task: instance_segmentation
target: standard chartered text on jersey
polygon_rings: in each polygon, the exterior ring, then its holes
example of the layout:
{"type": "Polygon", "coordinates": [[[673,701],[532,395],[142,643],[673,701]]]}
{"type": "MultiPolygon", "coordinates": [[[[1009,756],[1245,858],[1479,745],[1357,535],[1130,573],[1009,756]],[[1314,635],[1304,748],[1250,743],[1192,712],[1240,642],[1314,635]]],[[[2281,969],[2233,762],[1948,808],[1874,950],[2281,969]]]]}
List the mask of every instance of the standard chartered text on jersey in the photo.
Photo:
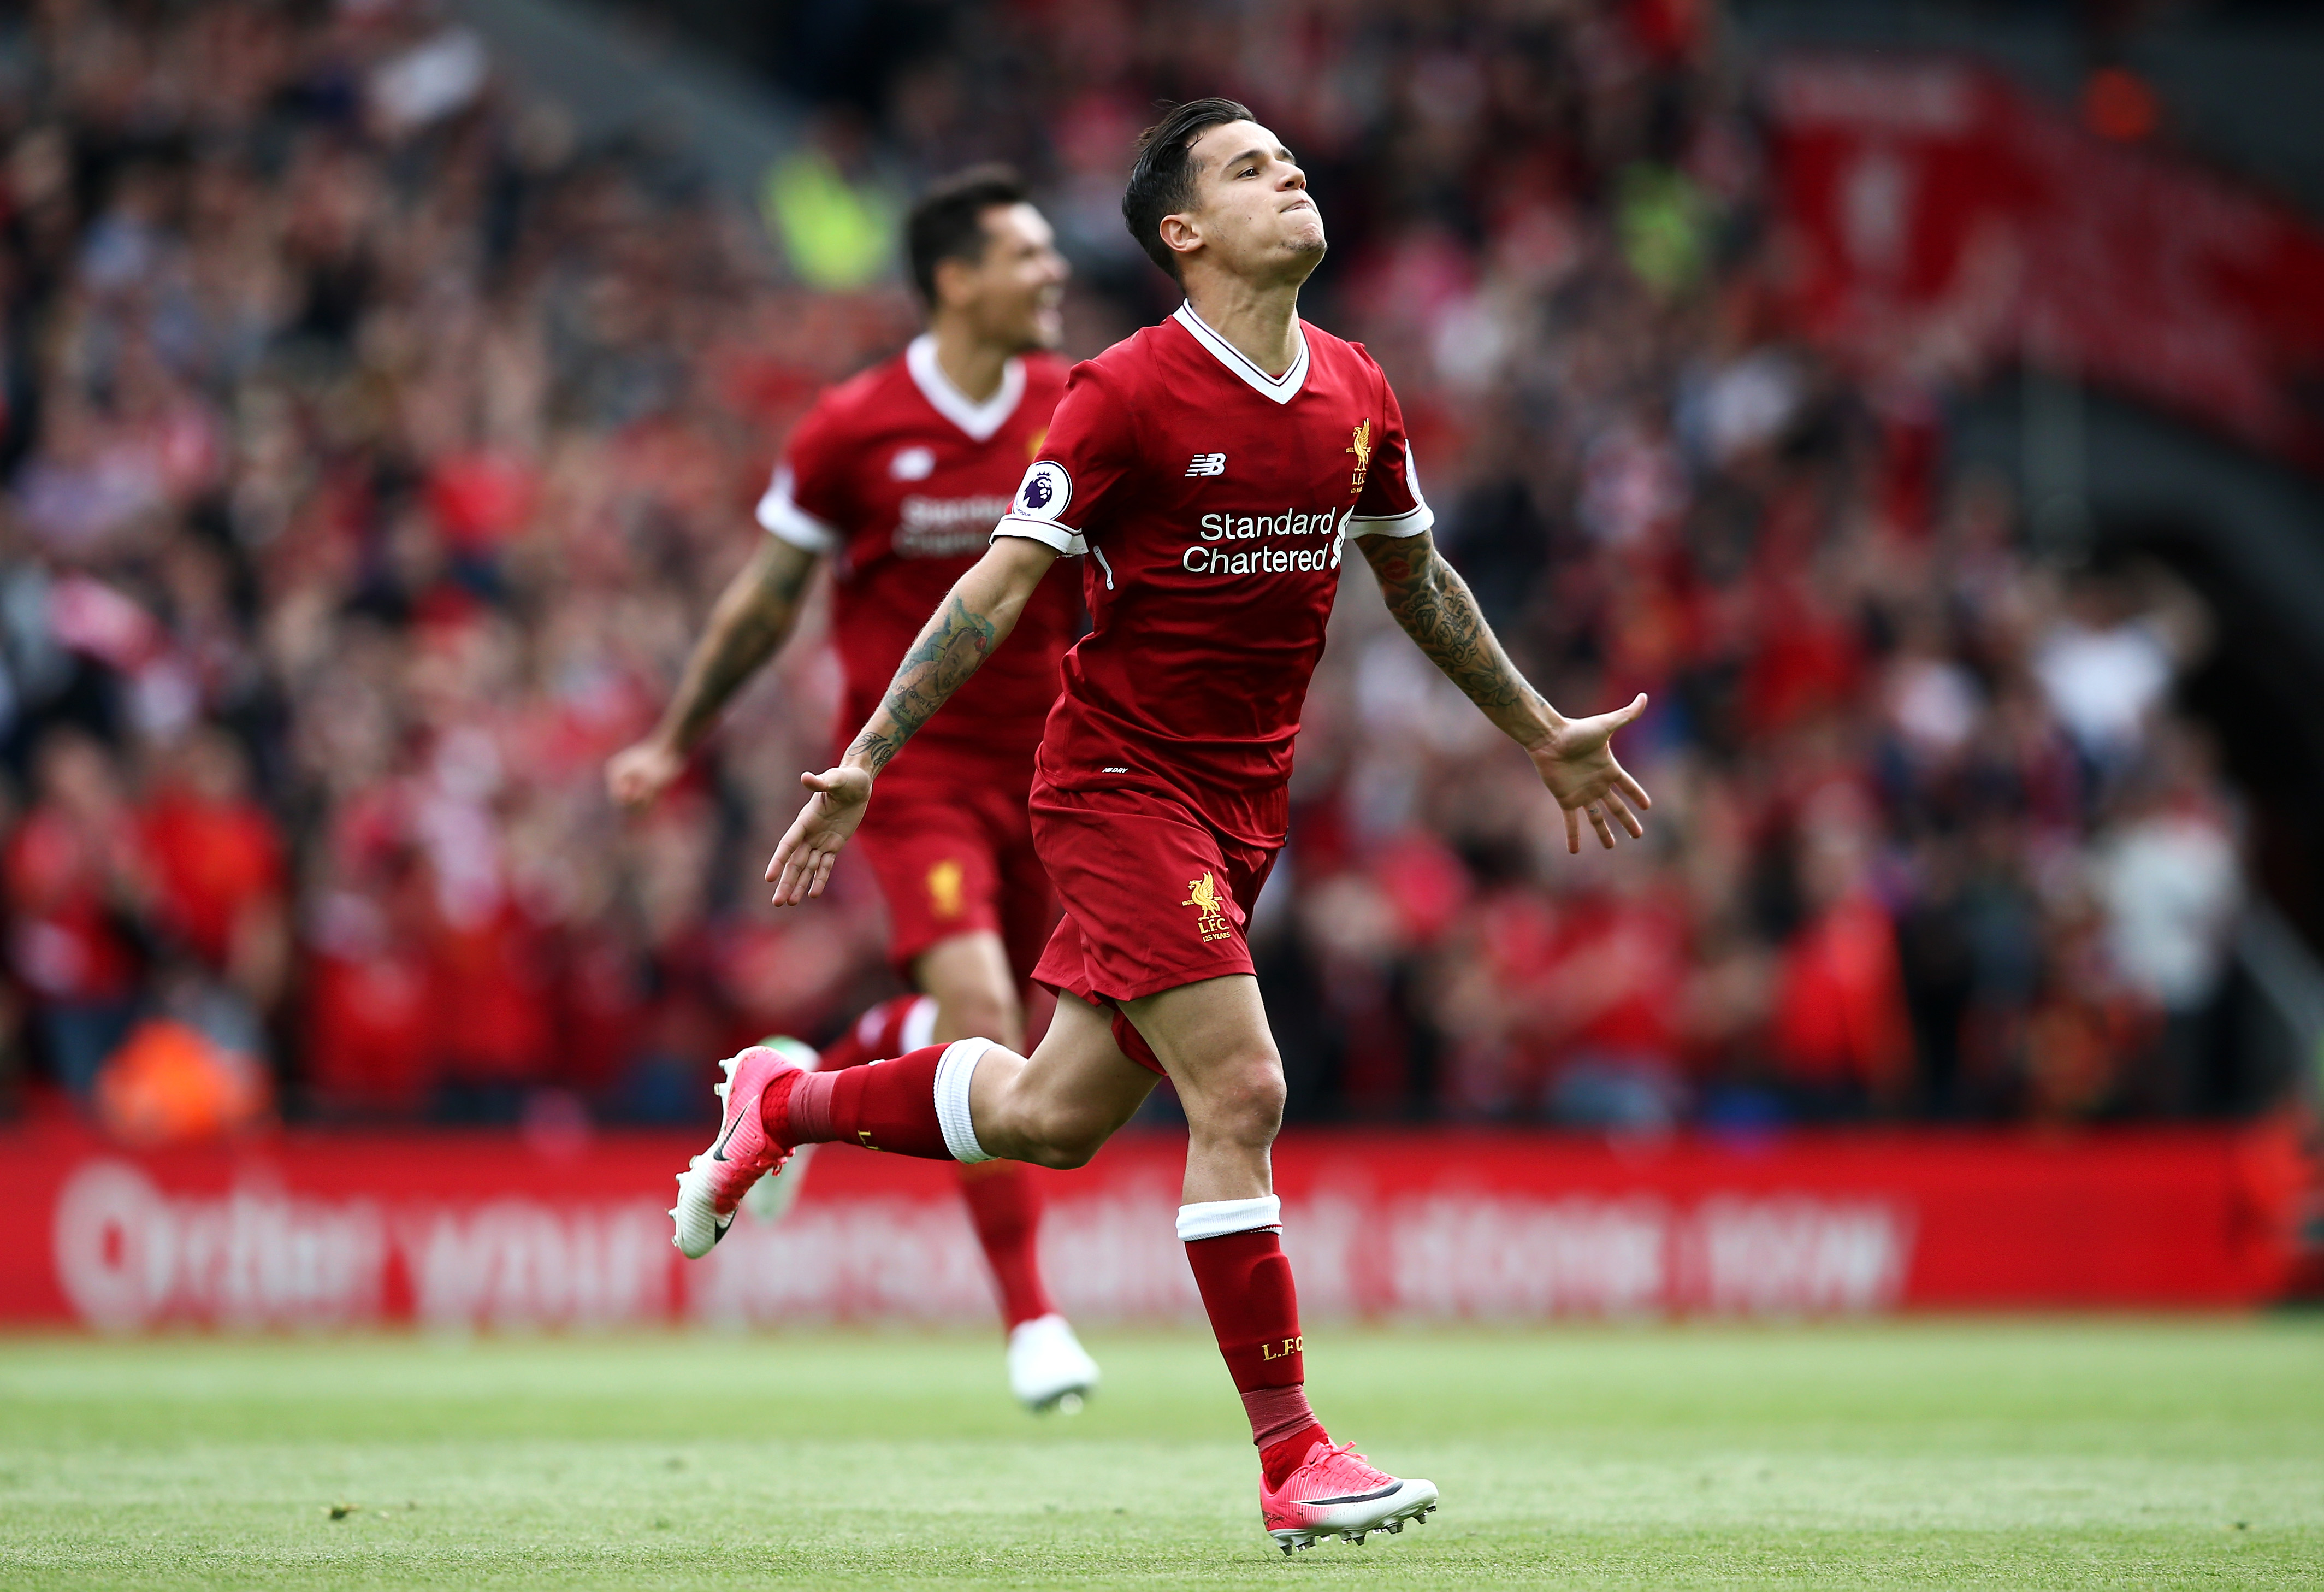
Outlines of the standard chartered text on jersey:
{"type": "Polygon", "coordinates": [[[1322,535],[1341,532],[1345,523],[1347,512],[1333,508],[1304,512],[1286,507],[1280,514],[1205,514],[1201,517],[1199,533],[1205,541],[1226,540],[1251,540],[1277,536],[1322,535]]]}
{"type": "Polygon", "coordinates": [[[1182,568],[1194,574],[1236,575],[1286,573],[1334,569],[1340,565],[1343,543],[1335,541],[1327,548],[1296,549],[1266,548],[1232,552],[1199,544],[1187,548],[1180,560],[1182,568]]]}

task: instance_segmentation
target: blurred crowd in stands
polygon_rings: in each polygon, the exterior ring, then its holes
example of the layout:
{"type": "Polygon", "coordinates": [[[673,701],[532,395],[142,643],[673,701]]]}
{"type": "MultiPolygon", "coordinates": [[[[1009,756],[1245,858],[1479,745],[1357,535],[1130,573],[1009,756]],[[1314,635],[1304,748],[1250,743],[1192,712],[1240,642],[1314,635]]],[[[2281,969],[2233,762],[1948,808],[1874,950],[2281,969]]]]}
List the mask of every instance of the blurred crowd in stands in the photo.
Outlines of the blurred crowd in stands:
{"type": "Polygon", "coordinates": [[[881,239],[913,182],[983,156],[1032,174],[1077,266],[1069,352],[1088,354],[1172,303],[1118,221],[1127,155],[1157,95],[1246,97],[1305,163],[1334,245],[1306,312],[1372,347],[1398,386],[1441,535],[1517,658],[1561,706],[1596,711],[1644,689],[1655,704],[1622,751],[1656,799],[1646,843],[1576,859],[1527,765],[1416,654],[1351,575],[1300,745],[1292,846],[1253,930],[1298,1116],[1536,1121],[1614,1131],[1883,1118],[2089,1119],[2217,1109],[2219,1001],[2242,888],[2235,811],[2204,733],[2171,708],[2209,618],[2161,572],[2036,560],[2006,482],[1946,469],[1941,359],[1843,372],[1783,336],[1781,245],[1743,73],[1702,5],[1650,0],[1446,7],[1397,0],[1160,8],[1106,0],[972,6],[855,100],[825,106],[752,215],[650,138],[597,143],[501,74],[475,33],[396,0],[109,5],[63,0],[13,14],[0,51],[0,812],[5,886],[0,1065],[12,1107],[71,1098],[133,1138],[281,1115],[484,1122],[699,1121],[714,1058],[773,1027],[824,1036],[891,986],[869,879],[844,867],[828,902],[778,916],[757,873],[828,743],[836,674],[810,634],[744,699],[681,794],[638,822],[611,810],[598,771],[659,708],[709,601],[759,535],[748,515],[777,444],[820,385],[899,347],[913,321],[881,239]]]}

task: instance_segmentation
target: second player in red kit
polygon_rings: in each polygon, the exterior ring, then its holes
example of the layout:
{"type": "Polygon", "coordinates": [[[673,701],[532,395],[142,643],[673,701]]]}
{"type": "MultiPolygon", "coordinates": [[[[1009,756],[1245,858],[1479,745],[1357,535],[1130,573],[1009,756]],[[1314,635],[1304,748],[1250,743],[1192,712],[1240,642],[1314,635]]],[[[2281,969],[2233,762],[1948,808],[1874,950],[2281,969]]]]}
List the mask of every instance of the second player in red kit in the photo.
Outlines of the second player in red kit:
{"type": "MultiPolygon", "coordinates": [[[[1060,362],[1039,355],[1009,360],[996,391],[981,404],[966,400],[937,366],[934,335],[925,335],[892,359],[828,393],[795,432],[757,514],[770,535],[834,564],[832,638],[843,666],[842,740],[872,711],[918,629],[1010,505],[1009,487],[1042,444],[1065,375],[1060,362]]],[[[1078,595],[1061,583],[1029,604],[1021,623],[1028,646],[996,660],[960,693],[961,714],[923,737],[896,764],[895,801],[861,832],[890,916],[890,956],[905,973],[941,941],[976,930],[998,935],[1019,975],[1032,964],[1055,921],[1056,905],[1032,847],[1022,801],[1047,710],[1058,691],[1058,662],[1081,628],[1078,595]]]]}
{"type": "MultiPolygon", "coordinates": [[[[901,353],[824,393],[790,437],[756,516],[766,532],[757,554],[722,597],[659,726],[608,765],[613,796],[642,809],[676,778],[728,699],[788,636],[807,580],[826,564],[834,578],[831,634],[845,681],[840,724],[853,727],[871,713],[927,613],[977,557],[1044,436],[1065,375],[1053,356],[1064,268],[1045,221],[1008,172],[984,168],[940,185],[920,199],[905,226],[913,279],[930,309],[930,329],[901,353]]],[[[962,708],[894,764],[893,796],[861,836],[890,917],[890,953],[899,975],[922,993],[882,1003],[808,1063],[834,1074],[937,1041],[973,1034],[1021,1047],[1025,1021],[1019,993],[1058,914],[1034,847],[1024,801],[1045,717],[1057,689],[1059,659],[1080,628],[1079,596],[1062,581],[1027,604],[1019,625],[1023,643],[960,694],[962,708]]],[[[1011,1391],[1037,1409],[1075,1400],[1094,1385],[1098,1371],[1047,1296],[1038,1256],[1038,1194],[1021,1169],[998,1164],[962,1168],[963,1192],[993,1275],[1007,1329],[1011,1391]]],[[[726,1230],[723,1221],[696,1235],[689,1254],[705,1250],[726,1230]]]]}

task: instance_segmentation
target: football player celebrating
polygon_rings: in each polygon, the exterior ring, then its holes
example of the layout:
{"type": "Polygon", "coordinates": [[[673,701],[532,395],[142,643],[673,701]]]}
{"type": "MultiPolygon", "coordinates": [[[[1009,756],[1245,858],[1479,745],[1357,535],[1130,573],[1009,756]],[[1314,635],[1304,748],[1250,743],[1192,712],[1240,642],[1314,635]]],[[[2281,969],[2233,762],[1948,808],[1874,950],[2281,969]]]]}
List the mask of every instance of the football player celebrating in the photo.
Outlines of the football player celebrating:
{"type": "Polygon", "coordinates": [[[1296,294],[1326,248],[1322,220],[1293,156],[1239,104],[1206,99],[1179,106],[1143,138],[1122,206],[1131,232],[1187,294],[1182,310],[1074,369],[1045,443],[982,559],[946,596],[837,767],[802,779],[811,796],[768,867],[779,904],[821,891],[839,847],[876,812],[874,780],[1024,620],[1056,557],[1087,551],[1084,585],[1094,627],[1070,653],[1040,750],[1031,801],[1035,841],[1065,909],[1034,975],[1061,995],[1055,1021],[1030,1058],[979,1038],[931,1046],[842,1074],[807,1074],[762,1048],[733,1059],[718,1159],[688,1171],[676,1219],[690,1250],[759,1177],[804,1144],[838,1139],[927,1157],[1082,1165],[1167,1073],[1190,1125],[1178,1233],[1261,1455],[1261,1516],[1286,1553],[1322,1537],[1397,1530],[1436,1506],[1433,1483],[1392,1477],[1329,1437],[1304,1395],[1304,1347],[1269,1163],[1285,1086],[1244,939],[1249,914],[1284,839],[1292,741],[1349,544],[1370,564],[1389,610],[1428,657],[1523,749],[1563,810],[1573,850],[1584,816],[1603,847],[1640,833],[1646,795],[1614,759],[1609,737],[1646,704],[1569,720],[1527,684],[1489,630],[1468,588],[1434,549],[1396,398],[1367,352],[1298,319],[1296,294]]]}
{"type": "MultiPolygon", "coordinates": [[[[1063,384],[1058,302],[1068,269],[1019,181],[1003,168],[979,168],[935,187],[914,206],[905,227],[911,273],[929,311],[929,329],[901,354],[825,393],[793,433],[757,515],[769,535],[722,597],[659,726],[608,764],[609,790],[627,808],[644,809],[674,782],[726,702],[789,635],[809,577],[827,560],[836,577],[831,627],[845,678],[844,725],[871,715],[925,616],[974,561],[1044,436],[1063,384]]],[[[937,1041],[974,1036],[1021,1051],[1025,1021],[1019,993],[1058,913],[1032,844],[1025,801],[1044,721],[1057,691],[1060,659],[1080,627],[1079,594],[1056,582],[1021,608],[1019,645],[963,692],[952,714],[888,770],[881,810],[860,838],[890,912],[893,960],[919,993],[875,1006],[819,1060],[826,1072],[937,1041]]],[[[1013,1393],[1033,1408],[1074,1402],[1097,1383],[1098,1370],[1047,1296],[1037,1256],[1038,1192],[1019,1167],[964,1164],[961,1188],[995,1280],[1009,1335],[1007,1365],[1013,1393]]],[[[816,1065],[804,1046],[784,1045],[796,1060],[816,1065]]]]}

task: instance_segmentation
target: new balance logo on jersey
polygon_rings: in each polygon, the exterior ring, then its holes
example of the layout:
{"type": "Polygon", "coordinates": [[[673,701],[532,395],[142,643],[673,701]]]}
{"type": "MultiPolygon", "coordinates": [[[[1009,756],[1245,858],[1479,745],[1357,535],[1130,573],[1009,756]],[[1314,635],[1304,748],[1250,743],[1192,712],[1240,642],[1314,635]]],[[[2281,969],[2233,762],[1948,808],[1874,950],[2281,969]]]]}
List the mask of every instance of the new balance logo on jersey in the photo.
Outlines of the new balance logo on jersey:
{"type": "Polygon", "coordinates": [[[1196,454],[1193,457],[1185,473],[1186,478],[1223,477],[1227,458],[1223,452],[1196,454]]]}

